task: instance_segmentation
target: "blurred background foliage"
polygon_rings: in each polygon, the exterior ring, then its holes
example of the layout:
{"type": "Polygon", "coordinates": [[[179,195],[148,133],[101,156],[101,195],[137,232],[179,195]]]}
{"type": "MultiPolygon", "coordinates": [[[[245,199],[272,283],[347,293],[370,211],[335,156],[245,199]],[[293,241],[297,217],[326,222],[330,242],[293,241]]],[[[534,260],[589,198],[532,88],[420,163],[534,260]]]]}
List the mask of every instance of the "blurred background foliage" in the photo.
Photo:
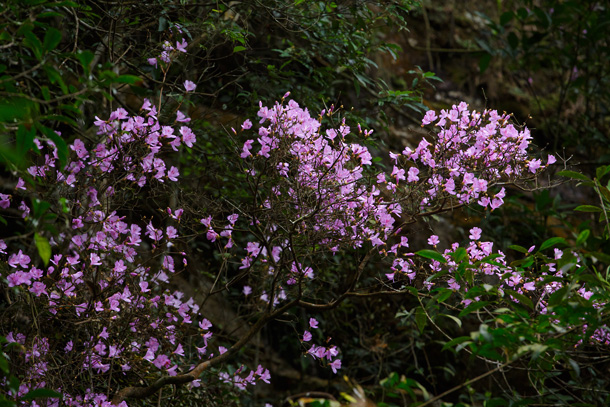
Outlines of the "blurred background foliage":
{"type": "MultiPolygon", "coordinates": [[[[243,182],[243,175],[235,171],[235,152],[240,141],[231,129],[255,114],[259,102],[271,104],[286,92],[312,111],[341,106],[349,122],[376,129],[371,146],[383,158],[387,149],[399,150],[420,140],[419,119],[428,108],[446,108],[463,99],[478,109],[487,107],[514,113],[515,120],[529,124],[539,148],[558,155],[563,175],[550,173],[535,192],[514,190],[503,209],[486,214],[466,209],[413,226],[408,235],[415,246],[435,231],[445,241],[465,241],[469,227],[478,226],[525,273],[540,272],[552,262],[548,252],[521,250],[553,239],[566,255],[565,291],[552,299],[557,319],[534,312],[528,305],[536,298],[514,303],[486,284],[467,295],[480,298],[479,308],[459,309],[459,299],[439,287],[426,295],[412,293],[349,299],[335,309],[316,315],[343,353],[343,373],[362,385],[368,398],[343,396],[343,402],[401,406],[427,400],[432,405],[609,405],[610,360],[603,344],[588,341],[596,328],[605,329],[609,296],[608,193],[610,74],[610,11],[606,2],[550,0],[478,0],[464,4],[458,1],[365,0],[321,1],[299,0],[231,1],[143,0],[94,1],[8,0],[0,11],[0,192],[9,193],[14,187],[9,176],[38,158],[32,151],[34,136],[54,140],[63,161],[68,156],[68,143],[77,137],[94,142],[93,121],[119,107],[138,112],[144,97],[155,99],[163,86],[167,112],[180,103],[187,105],[200,143],[179,157],[184,180],[172,196],[187,206],[221,206],[221,200],[244,201],[245,193],[233,187],[243,182]],[[147,63],[164,40],[174,41],[179,26],[190,45],[165,76],[147,63]],[[185,79],[195,81],[198,89],[186,100],[177,95],[185,79]],[[584,283],[595,294],[589,302],[574,293],[584,283]]],[[[239,403],[330,405],[331,396],[360,387],[342,380],[303,356],[297,342],[284,340],[302,331],[290,316],[269,325],[243,355],[268,364],[274,378],[271,387],[261,386],[239,403]],[[313,390],[329,395],[303,401],[298,394],[313,390]],[[266,346],[276,350],[272,355],[260,349],[266,346]]],[[[213,386],[192,396],[182,388],[171,397],[174,405],[238,403],[237,395],[213,386]]],[[[213,279],[222,262],[206,241],[194,241],[187,249],[200,260],[194,278],[213,279]]],[[[223,316],[248,311],[238,292],[229,292],[214,306],[232,309],[223,316]]],[[[340,261],[330,259],[319,276],[331,281],[345,263],[358,260],[344,257],[340,261]]],[[[155,212],[153,207],[134,208],[134,217],[155,212]]],[[[0,374],[11,376],[2,354],[0,374]]],[[[227,327],[224,338],[233,337],[227,327]]]]}

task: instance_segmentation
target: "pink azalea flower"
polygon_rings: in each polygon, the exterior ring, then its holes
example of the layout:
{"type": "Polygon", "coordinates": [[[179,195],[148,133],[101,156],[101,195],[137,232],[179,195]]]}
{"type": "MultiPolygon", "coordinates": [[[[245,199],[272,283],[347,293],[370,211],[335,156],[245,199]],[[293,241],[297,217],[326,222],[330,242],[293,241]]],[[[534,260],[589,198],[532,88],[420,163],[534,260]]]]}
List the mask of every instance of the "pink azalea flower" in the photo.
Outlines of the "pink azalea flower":
{"type": "Polygon", "coordinates": [[[248,119],[246,120],[245,120],[241,126],[243,130],[247,130],[251,128],[252,126],[252,122],[248,119]]]}
{"type": "Polygon", "coordinates": [[[184,38],[182,38],[181,42],[176,42],[176,49],[181,52],[185,53],[187,52],[186,49],[187,45],[188,45],[184,38]]]}
{"type": "Polygon", "coordinates": [[[336,374],[338,369],[341,369],[341,361],[340,359],[336,359],[328,366],[330,366],[333,372],[334,373],[336,374]]]}
{"type": "Polygon", "coordinates": [[[477,227],[472,227],[474,228],[470,229],[470,233],[469,238],[472,240],[478,240],[480,239],[482,230],[481,229],[477,227]]]}
{"type": "Polygon", "coordinates": [[[194,82],[187,80],[185,80],[184,85],[186,92],[191,92],[195,90],[196,89],[196,85],[194,82]]]}

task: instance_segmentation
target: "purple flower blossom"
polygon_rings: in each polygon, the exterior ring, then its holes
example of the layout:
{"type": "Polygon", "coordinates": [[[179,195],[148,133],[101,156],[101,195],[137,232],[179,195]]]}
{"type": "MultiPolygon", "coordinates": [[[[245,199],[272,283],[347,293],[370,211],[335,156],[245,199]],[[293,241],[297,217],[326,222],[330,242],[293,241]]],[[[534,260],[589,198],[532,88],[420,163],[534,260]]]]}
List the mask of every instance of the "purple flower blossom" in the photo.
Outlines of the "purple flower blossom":
{"type": "Polygon", "coordinates": [[[427,242],[428,242],[429,245],[436,246],[440,241],[438,236],[436,235],[431,235],[427,242]]]}
{"type": "Polygon", "coordinates": [[[331,362],[329,366],[330,366],[333,372],[334,373],[336,374],[338,369],[341,369],[341,361],[340,359],[336,359],[332,362],[331,362]]]}
{"type": "Polygon", "coordinates": [[[21,178],[19,178],[15,188],[17,190],[21,189],[22,190],[26,190],[25,183],[23,179],[21,178]]]}
{"type": "Polygon", "coordinates": [[[437,116],[435,111],[431,110],[430,110],[428,111],[427,111],[423,120],[422,119],[422,124],[425,125],[427,125],[436,120],[437,116]]]}
{"type": "Polygon", "coordinates": [[[179,122],[190,122],[191,119],[185,116],[181,111],[177,111],[176,114],[177,114],[176,121],[179,122]]]}
{"type": "Polygon", "coordinates": [[[175,182],[178,181],[178,177],[180,174],[178,169],[174,166],[172,166],[168,172],[167,176],[170,180],[175,182]]]}
{"type": "Polygon", "coordinates": [[[186,53],[186,48],[188,44],[184,38],[183,39],[182,37],[181,42],[176,42],[176,49],[181,52],[186,53]]]}
{"type": "Polygon", "coordinates": [[[250,152],[251,148],[252,150],[252,145],[254,141],[255,140],[249,139],[251,140],[248,140],[244,143],[241,155],[240,154],[241,158],[246,158],[252,155],[250,152]]]}
{"type": "Polygon", "coordinates": [[[29,256],[25,255],[22,251],[21,249],[17,254],[13,254],[9,257],[8,264],[13,268],[20,266],[25,269],[31,261],[29,256]]]}
{"type": "Polygon", "coordinates": [[[7,209],[10,205],[10,200],[11,196],[7,194],[0,194],[0,208],[5,209],[7,209]]]}
{"type": "Polygon", "coordinates": [[[46,286],[44,283],[40,282],[34,282],[30,288],[29,291],[36,295],[38,297],[42,294],[49,295],[46,291],[46,286]]]}
{"type": "Polygon", "coordinates": [[[194,133],[193,133],[191,129],[185,126],[182,126],[179,131],[182,137],[182,142],[189,147],[193,147],[193,143],[197,142],[196,141],[196,137],[194,133]]]}
{"type": "Polygon", "coordinates": [[[477,227],[473,227],[470,231],[469,239],[474,240],[478,240],[480,239],[482,230],[481,229],[477,227]]]}
{"type": "Polygon", "coordinates": [[[241,126],[241,127],[243,130],[247,130],[251,128],[252,126],[252,122],[248,119],[246,120],[245,120],[241,126]]]}
{"type": "Polygon", "coordinates": [[[199,327],[203,330],[208,330],[212,327],[212,323],[208,320],[204,318],[199,323],[199,327]]]}
{"type": "Polygon", "coordinates": [[[196,84],[193,82],[189,80],[185,80],[184,85],[186,92],[191,92],[195,90],[196,88],[196,84]]]}
{"type": "Polygon", "coordinates": [[[98,266],[102,264],[101,259],[99,255],[95,253],[91,253],[90,256],[90,264],[93,266],[98,266]]]}

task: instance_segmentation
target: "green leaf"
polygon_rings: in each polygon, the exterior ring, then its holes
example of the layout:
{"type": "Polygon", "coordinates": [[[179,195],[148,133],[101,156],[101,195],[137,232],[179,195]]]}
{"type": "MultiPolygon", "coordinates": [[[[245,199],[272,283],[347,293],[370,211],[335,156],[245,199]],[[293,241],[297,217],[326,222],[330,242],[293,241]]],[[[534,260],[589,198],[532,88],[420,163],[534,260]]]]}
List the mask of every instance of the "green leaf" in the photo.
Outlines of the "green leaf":
{"type": "Polygon", "coordinates": [[[44,85],[41,88],[42,95],[44,100],[49,101],[51,98],[50,92],[48,86],[44,85]]]}
{"type": "Polygon", "coordinates": [[[480,348],[477,354],[482,357],[489,359],[498,361],[502,361],[503,360],[503,356],[498,352],[494,349],[488,346],[487,346],[480,348]]]}
{"type": "Polygon", "coordinates": [[[35,109],[35,104],[33,102],[15,95],[16,96],[0,100],[0,122],[10,122],[24,120],[30,117],[35,109]]]}
{"type": "Polygon", "coordinates": [[[51,247],[47,238],[36,233],[35,234],[35,244],[38,250],[39,254],[41,258],[45,264],[47,266],[51,257],[51,247]]]}
{"type": "Polygon", "coordinates": [[[566,244],[566,242],[564,238],[560,237],[554,237],[549,239],[548,239],[544,242],[542,244],[539,250],[540,251],[542,251],[546,249],[556,245],[560,243],[565,244],[566,244]]]}
{"type": "Polygon", "coordinates": [[[413,295],[417,297],[419,294],[419,293],[416,287],[411,286],[407,286],[406,288],[405,286],[405,290],[408,291],[413,295]]]}
{"type": "Polygon", "coordinates": [[[599,181],[600,180],[609,172],[610,172],[610,165],[606,166],[601,166],[596,169],[596,177],[599,181]]]}
{"type": "Polygon", "coordinates": [[[610,190],[606,187],[600,186],[602,187],[599,187],[601,193],[607,202],[610,202],[610,190]]]}
{"type": "Polygon", "coordinates": [[[60,41],[62,36],[60,31],[51,27],[47,29],[43,42],[43,47],[45,51],[49,52],[56,48],[60,41]]]}
{"type": "Polygon", "coordinates": [[[447,261],[443,256],[443,255],[438,252],[432,250],[424,249],[425,250],[420,250],[414,253],[422,257],[438,261],[441,263],[447,263],[447,261]]]}
{"type": "Polygon", "coordinates": [[[133,75],[121,75],[113,79],[113,82],[118,83],[123,83],[133,85],[137,85],[137,84],[142,82],[142,80],[140,77],[133,75]]]}
{"type": "Polygon", "coordinates": [[[415,314],[415,318],[417,326],[421,334],[422,333],[423,333],[428,321],[428,319],[424,309],[420,306],[421,307],[418,307],[415,314]]]}
{"type": "Polygon", "coordinates": [[[488,301],[475,301],[470,304],[463,310],[459,313],[459,317],[463,317],[486,306],[491,302],[488,301]]]}
{"type": "Polygon", "coordinates": [[[94,58],[94,53],[88,50],[84,50],[86,51],[80,51],[76,53],[76,57],[79,61],[80,62],[84,72],[86,78],[87,77],[88,77],[90,72],[91,64],[94,58]]]}
{"type": "Polygon", "coordinates": [[[503,257],[503,255],[498,253],[496,254],[492,254],[487,256],[483,258],[478,262],[476,263],[482,263],[494,265],[498,266],[502,266],[502,264],[497,262],[493,261],[494,260],[497,258],[503,257]]]}
{"type": "Polygon", "coordinates": [[[68,94],[69,93],[68,88],[64,81],[62,76],[58,70],[51,66],[47,65],[46,64],[43,68],[52,84],[58,84],[64,94],[68,94]]]}
{"type": "Polygon", "coordinates": [[[530,298],[513,290],[504,288],[504,292],[507,293],[521,304],[531,309],[534,309],[534,305],[530,298]]]}
{"type": "Polygon", "coordinates": [[[587,255],[593,257],[607,264],[610,264],[610,255],[608,254],[596,251],[597,252],[592,252],[587,255]]]}
{"type": "Polygon", "coordinates": [[[531,351],[532,353],[532,360],[533,360],[537,359],[540,355],[548,349],[548,346],[542,344],[536,343],[532,344],[524,345],[518,348],[517,353],[518,354],[526,353],[531,351]]]}
{"type": "Polygon", "coordinates": [[[42,389],[37,389],[30,391],[22,397],[21,396],[21,400],[31,400],[37,398],[44,398],[46,397],[57,398],[61,397],[61,393],[59,393],[53,390],[41,388],[42,389]]]}
{"type": "Polygon", "coordinates": [[[69,214],[70,210],[67,205],[68,201],[65,197],[61,197],[59,200],[60,203],[62,208],[62,212],[67,214],[68,212],[69,214]]]}
{"type": "Polygon", "coordinates": [[[435,297],[435,300],[440,303],[446,300],[453,294],[453,290],[447,288],[443,288],[435,297]]]}
{"type": "Polygon", "coordinates": [[[584,181],[592,181],[592,180],[583,174],[573,171],[566,170],[558,172],[558,175],[566,177],[584,181]]]}
{"type": "MultiPolygon", "coordinates": [[[[472,343],[471,337],[469,336],[462,336],[453,339],[445,344],[442,349],[442,350],[446,350],[447,349],[452,348],[456,345],[463,344],[467,344],[472,343]]],[[[464,347],[463,345],[462,348],[464,347]]]]}
{"type": "MultiPolygon", "coordinates": [[[[475,335],[478,333],[478,337],[480,338],[482,336],[485,341],[492,343],[493,341],[493,336],[489,331],[489,326],[486,324],[482,324],[479,326],[479,330],[475,335]]],[[[473,332],[471,332],[471,337],[473,336],[473,332]]]]}
{"type": "Polygon", "coordinates": [[[454,260],[454,261],[458,263],[463,261],[468,255],[468,254],[465,248],[461,247],[459,247],[455,252],[450,254],[450,255],[454,260]]]}
{"type": "Polygon", "coordinates": [[[460,329],[462,326],[462,321],[458,318],[452,315],[446,314],[440,314],[436,316],[439,317],[443,317],[448,318],[454,321],[458,326],[460,329]]]}
{"type": "Polygon", "coordinates": [[[21,124],[18,127],[16,137],[16,142],[17,150],[20,155],[25,155],[30,149],[34,148],[35,129],[30,127],[28,130],[25,125],[21,124]]]}
{"type": "Polygon", "coordinates": [[[484,73],[487,69],[489,66],[491,61],[492,55],[488,53],[484,53],[480,58],[479,61],[479,65],[480,73],[484,73]]]}
{"type": "Polygon", "coordinates": [[[49,115],[40,116],[39,118],[41,121],[44,120],[58,121],[59,122],[65,123],[77,128],[78,127],[78,123],[76,121],[69,117],[62,115],[51,114],[49,115]]]}
{"type": "Polygon", "coordinates": [[[590,230],[588,229],[586,229],[581,232],[580,232],[578,237],[577,238],[576,243],[577,245],[581,245],[584,244],[589,237],[590,235],[590,230]]]}
{"type": "Polygon", "coordinates": [[[561,288],[556,291],[549,297],[548,301],[548,305],[549,307],[553,307],[560,304],[566,297],[568,293],[569,289],[570,288],[566,286],[561,288]]]}
{"type": "Polygon", "coordinates": [[[510,32],[507,38],[507,39],[510,46],[513,50],[517,49],[517,48],[519,44],[519,39],[515,33],[514,32],[510,32]]]}
{"type": "MultiPolygon", "coordinates": [[[[65,14],[63,14],[59,12],[50,11],[46,11],[38,14],[37,17],[39,20],[46,19],[54,18],[58,18],[62,19],[65,18],[65,14]]],[[[47,4],[48,7],[52,6],[57,7],[55,4],[47,4]]]]}
{"type": "Polygon", "coordinates": [[[14,392],[12,393],[17,393],[18,390],[20,386],[20,382],[18,378],[13,375],[11,375],[9,376],[9,380],[8,387],[14,392]]]}
{"type": "Polygon", "coordinates": [[[507,11],[500,16],[500,25],[504,26],[508,24],[514,17],[514,13],[511,11],[507,11]]]}
{"type": "Polygon", "coordinates": [[[241,46],[235,46],[233,50],[234,53],[241,52],[246,50],[246,47],[239,45],[241,46]]]}
{"type": "Polygon", "coordinates": [[[529,253],[527,249],[521,246],[517,245],[511,245],[507,248],[526,254],[528,254],[529,253]]]}
{"type": "Polygon", "coordinates": [[[45,6],[50,7],[67,7],[76,8],[83,7],[77,3],[73,1],[67,0],[64,1],[60,1],[52,3],[49,3],[45,6]]]}
{"type": "Polygon", "coordinates": [[[38,60],[42,60],[42,43],[35,34],[33,34],[31,30],[27,30],[23,34],[25,38],[24,41],[24,45],[32,50],[38,60]]]}
{"type": "Polygon", "coordinates": [[[8,375],[10,370],[8,361],[4,355],[4,354],[0,352],[0,370],[6,375],[8,375]]]}
{"type": "Polygon", "coordinates": [[[36,219],[40,219],[47,211],[50,207],[50,203],[46,201],[37,198],[32,200],[33,213],[33,217],[36,219]]]}
{"type": "Polygon", "coordinates": [[[570,358],[569,357],[568,361],[571,366],[575,372],[577,376],[580,376],[580,368],[577,362],[570,358]]]}
{"type": "Polygon", "coordinates": [[[588,212],[593,212],[597,213],[598,212],[602,212],[602,209],[596,206],[592,205],[580,205],[574,209],[575,211],[588,212]]]}

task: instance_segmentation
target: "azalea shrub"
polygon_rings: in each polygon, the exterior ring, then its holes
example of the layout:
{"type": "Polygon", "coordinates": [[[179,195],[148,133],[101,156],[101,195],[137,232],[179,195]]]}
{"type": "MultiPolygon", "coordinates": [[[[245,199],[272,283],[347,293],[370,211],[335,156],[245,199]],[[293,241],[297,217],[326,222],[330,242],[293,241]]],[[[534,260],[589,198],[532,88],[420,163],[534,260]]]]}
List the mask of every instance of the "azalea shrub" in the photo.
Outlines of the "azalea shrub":
{"type": "MultiPolygon", "coordinates": [[[[164,103],[163,87],[155,100],[145,99],[138,113],[119,107],[107,117],[95,117],[93,135],[14,133],[16,141],[31,136],[31,166],[11,169],[11,192],[0,194],[1,220],[6,224],[0,243],[4,294],[0,334],[6,337],[1,362],[9,403],[60,406],[147,404],[170,385],[186,385],[194,394],[214,385],[238,391],[272,379],[269,368],[242,354],[255,335],[273,320],[292,314],[296,334],[286,339],[302,349],[302,356],[337,375],[343,368],[341,343],[321,339],[326,328],[317,315],[353,298],[403,294],[417,299],[420,305],[404,312],[402,318],[414,318],[420,332],[443,315],[461,327],[461,319],[484,309],[479,330],[468,336],[446,335],[445,348],[456,352],[464,348],[476,357],[507,367],[530,356],[537,362],[536,379],[542,383],[557,363],[579,364],[567,348],[608,345],[604,316],[603,285],[588,272],[590,259],[558,246],[569,246],[565,239],[550,240],[529,249],[514,247],[526,257],[511,265],[502,250],[483,238],[484,231],[473,226],[467,243],[449,242],[432,233],[425,246],[416,248],[406,235],[415,222],[470,205],[481,211],[494,211],[504,203],[508,185],[526,186],[556,159],[551,155],[539,158],[530,149],[531,131],[495,110],[476,111],[463,102],[439,112],[427,111],[421,125],[427,132],[417,145],[389,153],[387,170],[372,156],[373,130],[348,122],[335,106],[313,113],[286,94],[271,107],[261,103],[256,117],[244,120],[237,130],[231,129],[232,153],[224,165],[242,182],[221,186],[235,191],[223,197],[208,184],[203,189],[183,174],[196,166],[198,135],[183,103],[197,88],[196,82],[185,80],[182,93],[169,95],[173,103],[164,103]],[[218,268],[210,271],[220,292],[230,292],[248,307],[249,319],[244,333],[235,339],[219,338],[200,301],[175,288],[174,276],[197,270],[196,246],[207,247],[218,268]],[[178,188],[200,193],[200,199],[186,202],[176,198],[178,188]],[[569,306],[580,311],[571,317],[569,306]]],[[[146,61],[165,81],[174,60],[187,51],[187,37],[177,25],[157,56],[146,61]]]]}

